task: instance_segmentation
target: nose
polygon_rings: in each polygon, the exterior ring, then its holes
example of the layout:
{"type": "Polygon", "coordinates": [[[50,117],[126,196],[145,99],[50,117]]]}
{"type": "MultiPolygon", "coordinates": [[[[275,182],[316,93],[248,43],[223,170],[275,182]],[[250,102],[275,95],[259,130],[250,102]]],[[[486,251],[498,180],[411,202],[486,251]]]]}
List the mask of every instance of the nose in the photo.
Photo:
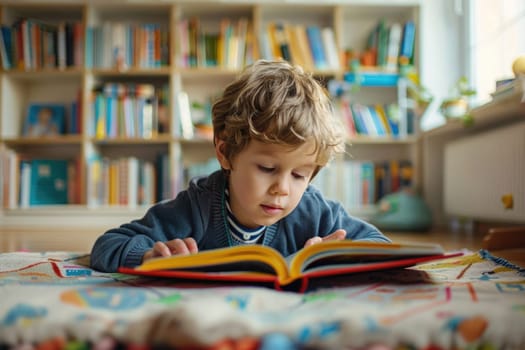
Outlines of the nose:
{"type": "Polygon", "coordinates": [[[270,193],[273,195],[277,195],[281,196],[288,195],[289,193],[289,182],[286,176],[278,176],[270,188],[270,193]]]}

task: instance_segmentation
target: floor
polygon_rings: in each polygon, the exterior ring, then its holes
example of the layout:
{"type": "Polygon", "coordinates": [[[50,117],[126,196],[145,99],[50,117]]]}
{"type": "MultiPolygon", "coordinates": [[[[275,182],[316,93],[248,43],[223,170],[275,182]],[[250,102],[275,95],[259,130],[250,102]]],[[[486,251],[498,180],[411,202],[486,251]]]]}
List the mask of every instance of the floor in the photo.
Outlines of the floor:
{"type": "MultiPolygon", "coordinates": [[[[398,233],[394,232],[386,234],[394,241],[428,242],[440,243],[444,248],[444,249],[449,251],[453,250],[468,249],[472,251],[476,251],[482,248],[483,237],[485,236],[486,231],[481,230],[476,233],[454,233],[443,230],[437,230],[424,233],[398,233]]],[[[512,248],[496,251],[492,251],[493,255],[503,258],[518,266],[525,268],[525,247],[512,247],[512,248]]]]}
{"type": "MultiPolygon", "coordinates": [[[[94,242],[98,236],[104,232],[105,228],[102,227],[98,228],[82,229],[76,228],[57,228],[19,227],[14,228],[0,227],[0,252],[6,252],[22,250],[33,251],[64,251],[89,252],[94,242]]],[[[391,239],[396,242],[415,242],[438,243],[442,245],[446,251],[465,249],[476,251],[482,247],[482,242],[484,233],[453,233],[446,230],[434,230],[427,232],[386,232],[385,234],[391,239]]],[[[525,266],[525,251],[522,249],[514,249],[503,252],[499,255],[508,259],[521,266],[525,266]]]]}
{"type": "Polygon", "coordinates": [[[430,243],[439,243],[447,250],[452,250],[465,249],[476,250],[481,249],[484,233],[467,233],[463,232],[459,233],[455,233],[445,230],[433,230],[428,232],[387,232],[385,233],[391,240],[400,242],[404,241],[430,243]]]}

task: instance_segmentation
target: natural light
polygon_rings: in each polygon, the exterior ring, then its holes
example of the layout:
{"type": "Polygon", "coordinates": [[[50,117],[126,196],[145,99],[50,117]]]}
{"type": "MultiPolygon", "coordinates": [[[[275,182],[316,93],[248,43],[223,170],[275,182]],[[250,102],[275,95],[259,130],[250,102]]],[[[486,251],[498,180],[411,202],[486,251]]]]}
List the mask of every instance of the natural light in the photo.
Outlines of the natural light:
{"type": "Polygon", "coordinates": [[[470,15],[470,47],[471,60],[469,76],[477,91],[476,102],[483,103],[490,101],[491,97],[490,93],[494,92],[496,85],[496,81],[513,78],[512,64],[517,57],[525,54],[525,0],[470,0],[468,8],[470,15]]]}

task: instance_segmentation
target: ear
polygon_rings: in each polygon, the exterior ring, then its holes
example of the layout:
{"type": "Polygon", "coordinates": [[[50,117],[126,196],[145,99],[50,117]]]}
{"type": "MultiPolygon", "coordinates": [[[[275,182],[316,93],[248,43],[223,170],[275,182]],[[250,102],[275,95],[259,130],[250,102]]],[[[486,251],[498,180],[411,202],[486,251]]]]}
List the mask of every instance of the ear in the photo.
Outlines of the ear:
{"type": "Polygon", "coordinates": [[[222,168],[226,170],[230,170],[231,166],[228,160],[224,154],[223,151],[225,145],[224,141],[217,138],[215,140],[215,151],[217,159],[219,162],[222,168]]]}

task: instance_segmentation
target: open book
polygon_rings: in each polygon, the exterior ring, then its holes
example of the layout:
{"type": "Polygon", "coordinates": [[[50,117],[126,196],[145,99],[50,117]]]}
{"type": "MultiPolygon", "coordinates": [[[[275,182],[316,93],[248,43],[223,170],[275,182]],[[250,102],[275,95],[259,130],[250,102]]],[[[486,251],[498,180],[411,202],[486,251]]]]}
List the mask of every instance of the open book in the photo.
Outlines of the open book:
{"type": "Polygon", "coordinates": [[[285,258],[276,250],[268,246],[256,245],[245,245],[202,251],[195,254],[153,258],[134,268],[121,267],[118,272],[140,275],[197,280],[226,281],[253,283],[270,283],[277,289],[286,289],[287,285],[300,284],[293,288],[305,292],[309,279],[353,273],[406,267],[428,261],[461,255],[461,253],[446,254],[441,246],[437,244],[405,243],[383,243],[344,240],[340,241],[327,241],[304,248],[285,258]]]}

